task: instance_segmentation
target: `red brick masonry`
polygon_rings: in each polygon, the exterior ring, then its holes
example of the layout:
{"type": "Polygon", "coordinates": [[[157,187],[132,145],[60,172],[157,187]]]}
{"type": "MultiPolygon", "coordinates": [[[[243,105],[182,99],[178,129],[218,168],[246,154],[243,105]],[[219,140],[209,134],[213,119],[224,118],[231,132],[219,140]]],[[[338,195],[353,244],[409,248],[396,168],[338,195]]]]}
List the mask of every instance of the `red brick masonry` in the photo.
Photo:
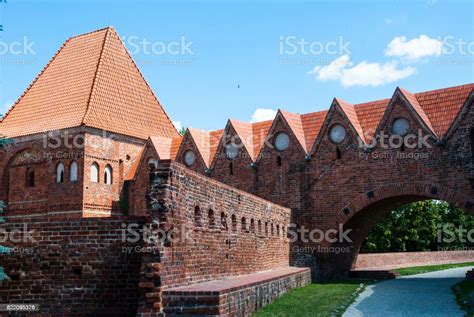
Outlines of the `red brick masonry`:
{"type": "Polygon", "coordinates": [[[311,280],[311,276],[309,268],[300,268],[288,267],[226,279],[196,284],[188,286],[169,289],[163,292],[164,308],[164,312],[171,314],[196,315],[247,316],[262,307],[268,304],[293,288],[300,287],[309,284],[311,280]]]}
{"type": "Polygon", "coordinates": [[[437,252],[410,252],[388,253],[359,254],[355,265],[355,269],[360,270],[387,270],[404,267],[417,266],[421,266],[453,263],[474,262],[474,251],[441,251],[437,252]]]}

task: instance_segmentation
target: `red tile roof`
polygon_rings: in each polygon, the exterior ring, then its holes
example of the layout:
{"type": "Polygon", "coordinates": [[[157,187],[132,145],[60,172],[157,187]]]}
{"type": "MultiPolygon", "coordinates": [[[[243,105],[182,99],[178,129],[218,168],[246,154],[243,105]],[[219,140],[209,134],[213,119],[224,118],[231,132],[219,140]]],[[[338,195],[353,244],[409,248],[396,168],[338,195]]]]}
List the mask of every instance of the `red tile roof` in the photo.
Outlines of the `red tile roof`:
{"type": "Polygon", "coordinates": [[[339,105],[351,123],[354,128],[356,132],[363,141],[366,142],[366,137],[364,136],[364,132],[360,124],[359,118],[354,106],[354,105],[351,104],[341,99],[335,98],[335,102],[339,105]]]}
{"type": "Polygon", "coordinates": [[[300,115],[283,110],[280,109],[279,111],[293,132],[295,136],[304,150],[308,149],[307,148],[305,135],[303,123],[300,115]]]}
{"type": "Polygon", "coordinates": [[[412,106],[415,111],[419,116],[426,126],[436,135],[436,134],[433,128],[430,120],[426,114],[424,110],[419,103],[419,102],[414,94],[404,89],[400,88],[398,88],[399,90],[405,97],[412,106]]]}
{"type": "Polygon", "coordinates": [[[433,128],[437,135],[441,137],[445,135],[467,99],[474,89],[474,84],[468,84],[464,85],[429,91],[414,94],[416,98],[430,120],[433,128]]]}
{"type": "Polygon", "coordinates": [[[368,142],[371,140],[381,120],[390,101],[390,98],[381,100],[364,103],[354,105],[355,110],[359,119],[360,125],[368,142]]]}
{"type": "Polygon", "coordinates": [[[328,111],[326,110],[324,111],[314,112],[300,115],[302,121],[305,138],[306,146],[306,152],[309,153],[321,129],[325,119],[328,111]]]}
{"type": "Polygon", "coordinates": [[[253,131],[252,124],[250,123],[239,121],[234,119],[230,119],[229,121],[239,137],[244,147],[247,151],[251,158],[255,157],[254,151],[253,136],[253,131]]]}
{"type": "Polygon", "coordinates": [[[104,29],[81,35],[68,39],[52,59],[0,122],[0,130],[5,136],[14,137],[79,126],[86,126],[105,130],[115,133],[146,139],[151,135],[157,135],[173,138],[179,136],[172,123],[133,61],[118,35],[113,28],[109,27],[104,29]]]}
{"type": "Polygon", "coordinates": [[[254,153],[253,160],[256,161],[265,142],[273,122],[273,120],[267,120],[269,121],[265,121],[254,123],[252,124],[253,142],[254,153]]]}

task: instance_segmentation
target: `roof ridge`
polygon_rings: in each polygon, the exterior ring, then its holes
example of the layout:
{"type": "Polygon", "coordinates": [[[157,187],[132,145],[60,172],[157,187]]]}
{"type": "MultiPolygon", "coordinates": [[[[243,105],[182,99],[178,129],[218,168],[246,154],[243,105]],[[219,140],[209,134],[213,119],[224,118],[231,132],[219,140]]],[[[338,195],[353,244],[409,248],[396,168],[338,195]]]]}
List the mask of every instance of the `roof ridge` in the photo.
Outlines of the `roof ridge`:
{"type": "MultiPolygon", "coordinates": [[[[100,66],[105,48],[107,40],[109,33],[110,27],[108,27],[104,36],[104,38],[101,50],[97,64],[96,70],[93,79],[89,96],[83,118],[81,122],[82,125],[84,125],[90,109],[90,103],[91,105],[93,95],[95,90],[97,78],[99,72],[100,66]]],[[[95,33],[93,32],[89,32],[88,34],[95,33]]]]}
{"type": "Polygon", "coordinates": [[[70,38],[63,42],[63,43],[53,56],[38,74],[20,96],[8,110],[2,118],[0,118],[0,123],[2,123],[7,117],[10,113],[20,101],[32,87],[46,70],[59,54],[61,51],[65,46],[71,39],[70,38]]]}
{"type": "Polygon", "coordinates": [[[112,26],[108,26],[103,28],[95,30],[80,34],[76,35],[73,36],[68,38],[68,40],[74,39],[85,36],[96,33],[101,32],[107,30],[114,30],[114,27],[112,26]]]}
{"type": "Polygon", "coordinates": [[[415,95],[423,94],[427,94],[439,92],[443,92],[442,91],[458,89],[470,86],[473,86],[473,90],[474,88],[474,82],[473,82],[471,83],[470,83],[459,85],[442,88],[440,88],[432,90],[418,92],[416,93],[412,93],[415,95]]]}

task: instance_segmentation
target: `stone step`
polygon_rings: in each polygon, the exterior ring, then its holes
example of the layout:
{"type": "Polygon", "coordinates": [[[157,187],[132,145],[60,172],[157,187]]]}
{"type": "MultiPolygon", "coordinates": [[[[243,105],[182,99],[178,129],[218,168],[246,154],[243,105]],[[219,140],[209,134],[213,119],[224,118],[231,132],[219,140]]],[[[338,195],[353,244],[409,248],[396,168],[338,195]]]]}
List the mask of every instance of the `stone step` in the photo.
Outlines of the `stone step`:
{"type": "Polygon", "coordinates": [[[163,290],[163,310],[165,314],[175,315],[226,316],[248,316],[260,308],[272,302],[276,299],[290,290],[296,288],[309,284],[311,280],[310,268],[305,268],[285,267],[246,275],[238,276],[180,287],[163,290]]]}

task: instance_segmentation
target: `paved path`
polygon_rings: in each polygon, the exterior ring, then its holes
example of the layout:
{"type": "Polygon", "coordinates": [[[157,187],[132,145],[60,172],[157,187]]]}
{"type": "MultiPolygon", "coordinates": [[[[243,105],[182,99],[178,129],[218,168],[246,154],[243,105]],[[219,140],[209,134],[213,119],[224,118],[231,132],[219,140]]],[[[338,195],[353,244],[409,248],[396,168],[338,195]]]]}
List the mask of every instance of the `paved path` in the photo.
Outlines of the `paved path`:
{"type": "Polygon", "coordinates": [[[455,297],[451,291],[451,286],[455,284],[464,278],[466,272],[473,267],[464,267],[397,278],[397,279],[380,282],[369,286],[360,294],[356,301],[344,313],[343,317],[376,316],[390,317],[395,316],[401,316],[405,317],[416,316],[450,316],[454,317],[459,316],[464,316],[464,312],[460,310],[455,301],[455,297]]]}

